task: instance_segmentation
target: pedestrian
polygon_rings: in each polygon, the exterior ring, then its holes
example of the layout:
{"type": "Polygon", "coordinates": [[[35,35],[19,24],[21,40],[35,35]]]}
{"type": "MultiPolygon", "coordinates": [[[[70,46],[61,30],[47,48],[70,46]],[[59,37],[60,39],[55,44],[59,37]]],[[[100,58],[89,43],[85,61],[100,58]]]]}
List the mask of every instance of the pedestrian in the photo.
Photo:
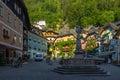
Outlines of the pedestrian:
{"type": "Polygon", "coordinates": [[[46,60],[46,64],[47,63],[50,65],[52,65],[52,62],[50,56],[47,56],[46,60]]]}
{"type": "Polygon", "coordinates": [[[23,57],[19,57],[18,60],[18,67],[22,67],[22,61],[23,63],[22,58],[23,57]]]}
{"type": "Polygon", "coordinates": [[[14,67],[15,63],[15,61],[13,57],[11,60],[11,66],[14,67]]]}

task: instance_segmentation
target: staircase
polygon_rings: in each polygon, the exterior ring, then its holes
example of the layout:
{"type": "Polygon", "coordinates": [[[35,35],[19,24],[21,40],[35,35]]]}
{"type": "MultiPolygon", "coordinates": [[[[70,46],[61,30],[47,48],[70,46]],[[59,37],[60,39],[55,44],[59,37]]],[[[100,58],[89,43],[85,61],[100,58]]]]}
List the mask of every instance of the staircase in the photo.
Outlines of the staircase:
{"type": "Polygon", "coordinates": [[[99,67],[97,66],[60,66],[62,67],[58,67],[53,70],[53,71],[58,73],[61,74],[79,74],[85,76],[83,75],[88,76],[107,76],[111,74],[109,74],[99,67]]]}

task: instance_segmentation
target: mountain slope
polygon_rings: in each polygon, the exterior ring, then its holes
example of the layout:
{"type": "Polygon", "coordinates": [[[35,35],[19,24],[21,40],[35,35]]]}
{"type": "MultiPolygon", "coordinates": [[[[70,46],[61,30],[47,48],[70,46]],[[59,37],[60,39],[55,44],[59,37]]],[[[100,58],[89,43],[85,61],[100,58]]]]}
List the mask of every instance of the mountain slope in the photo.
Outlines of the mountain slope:
{"type": "Polygon", "coordinates": [[[41,20],[45,20],[47,23],[47,28],[51,28],[56,29],[57,27],[58,31],[64,24],[68,23],[70,28],[74,28],[76,24],[78,24],[82,26],[82,27],[86,27],[90,25],[99,26],[101,26],[108,22],[114,22],[120,20],[120,0],[24,0],[28,9],[29,14],[31,23],[33,24],[36,21],[41,20]]]}

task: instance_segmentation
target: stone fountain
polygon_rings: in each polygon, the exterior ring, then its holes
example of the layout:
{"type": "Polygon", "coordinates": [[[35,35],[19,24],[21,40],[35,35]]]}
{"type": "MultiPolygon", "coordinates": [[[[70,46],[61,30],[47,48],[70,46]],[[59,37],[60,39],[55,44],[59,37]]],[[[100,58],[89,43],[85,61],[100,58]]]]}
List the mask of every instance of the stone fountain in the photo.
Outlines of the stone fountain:
{"type": "Polygon", "coordinates": [[[63,64],[61,65],[66,66],[85,66],[90,65],[88,66],[92,65],[91,66],[95,65],[95,61],[92,59],[87,59],[83,58],[85,57],[85,54],[83,50],[82,51],[81,43],[81,39],[80,34],[82,30],[82,29],[78,24],[76,27],[76,34],[77,32],[76,37],[76,49],[74,53],[75,54],[73,58],[68,59],[64,59],[63,62],[63,64]]]}
{"type": "Polygon", "coordinates": [[[107,72],[106,72],[102,69],[99,67],[95,65],[95,60],[93,59],[84,58],[85,53],[84,52],[82,49],[81,44],[80,34],[82,30],[80,26],[78,24],[76,27],[77,38],[76,39],[76,45],[75,56],[73,58],[65,59],[62,60],[62,65],[61,66],[54,69],[53,71],[61,74],[74,74],[89,75],[101,75],[99,76],[104,75],[104,76],[108,75],[107,72]]]}

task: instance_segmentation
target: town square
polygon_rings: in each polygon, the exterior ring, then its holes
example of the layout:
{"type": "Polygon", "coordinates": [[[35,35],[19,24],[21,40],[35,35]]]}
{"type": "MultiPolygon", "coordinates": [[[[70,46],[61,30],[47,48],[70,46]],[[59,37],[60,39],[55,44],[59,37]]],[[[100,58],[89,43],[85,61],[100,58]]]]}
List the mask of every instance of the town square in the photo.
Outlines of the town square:
{"type": "Polygon", "coordinates": [[[0,0],[0,80],[120,80],[120,22],[120,0],[98,0],[100,1],[94,0],[0,0]]]}

